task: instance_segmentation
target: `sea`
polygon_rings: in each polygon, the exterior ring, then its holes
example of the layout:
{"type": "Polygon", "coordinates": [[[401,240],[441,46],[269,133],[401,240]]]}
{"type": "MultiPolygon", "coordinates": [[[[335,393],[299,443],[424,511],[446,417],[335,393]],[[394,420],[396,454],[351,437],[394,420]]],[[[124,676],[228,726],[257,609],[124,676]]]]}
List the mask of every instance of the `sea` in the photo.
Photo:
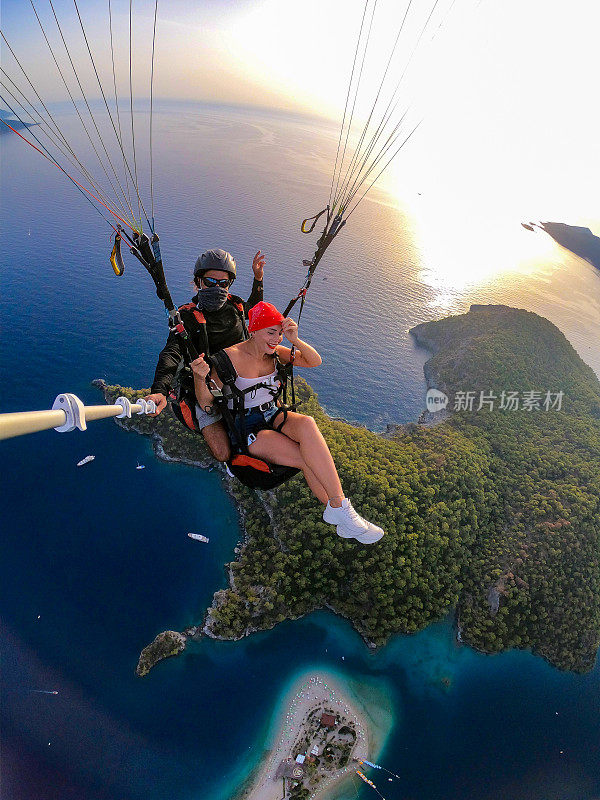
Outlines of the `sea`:
{"type": "MultiPolygon", "coordinates": [[[[157,460],[148,440],[107,420],[90,423],[87,431],[38,433],[2,442],[2,531],[0,557],[2,800],[229,800],[262,757],[279,703],[300,672],[325,670],[343,680],[374,682],[385,691],[395,723],[379,762],[400,776],[391,783],[374,771],[370,775],[387,800],[598,800],[600,796],[600,667],[585,675],[564,674],[526,651],[487,656],[458,643],[451,615],[410,636],[395,636],[382,650],[372,654],[347,622],[324,610],[234,643],[201,639],[177,658],[161,662],[143,680],[134,675],[139,653],[161,631],[199,623],[215,591],[226,586],[226,569],[241,535],[239,516],[217,473],[157,460]],[[207,546],[187,538],[189,530],[210,537],[207,546]],[[78,469],[75,464],[90,453],[96,460],[78,469]]],[[[502,303],[537,312],[553,321],[600,377],[600,271],[538,232],[492,218],[466,219],[460,235],[426,213],[427,193],[371,192],[318,266],[303,314],[301,334],[323,354],[323,365],[307,376],[328,412],[381,432],[390,423],[414,422],[424,408],[423,365],[429,355],[415,345],[408,331],[414,324],[468,310],[471,303],[502,303]]],[[[116,278],[110,266],[111,230],[63,174],[13,134],[1,135],[1,412],[50,408],[58,393],[73,392],[89,406],[104,402],[92,379],[148,388],[166,333],[166,319],[148,275],[126,251],[126,274],[116,278]]],[[[337,137],[336,126],[311,118],[238,107],[158,103],[154,111],[154,211],[169,287],[177,304],[191,298],[191,270],[199,253],[212,246],[231,250],[238,263],[237,294],[249,295],[253,253],[266,253],[265,298],[281,307],[300,289],[317,238],[300,233],[300,222],[327,204],[337,137]]],[[[372,788],[356,782],[335,798],[375,797],[372,788]]],[[[73,116],[63,110],[56,118],[78,137],[73,116]]],[[[147,181],[148,152],[140,142],[138,158],[147,181]]],[[[600,235],[600,220],[567,220],[588,225],[600,235]]]]}

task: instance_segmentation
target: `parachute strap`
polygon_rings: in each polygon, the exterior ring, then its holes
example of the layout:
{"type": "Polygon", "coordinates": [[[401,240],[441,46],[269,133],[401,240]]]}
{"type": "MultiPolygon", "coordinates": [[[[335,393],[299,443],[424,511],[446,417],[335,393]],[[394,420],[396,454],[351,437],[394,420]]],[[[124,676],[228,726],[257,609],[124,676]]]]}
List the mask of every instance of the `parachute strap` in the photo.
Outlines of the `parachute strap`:
{"type": "MultiPolygon", "coordinates": [[[[234,385],[238,375],[227,353],[222,350],[210,356],[209,362],[216,370],[223,383],[222,391],[210,387],[210,381],[206,380],[215,398],[215,403],[220,410],[232,442],[233,456],[227,464],[231,475],[235,476],[246,486],[256,489],[270,490],[297,474],[298,469],[274,464],[266,460],[252,456],[248,449],[248,438],[246,434],[246,417],[244,403],[245,393],[234,385]],[[230,398],[234,404],[231,410],[228,405],[230,398]],[[239,420],[239,429],[235,422],[239,420]]],[[[282,422],[275,430],[279,430],[287,418],[287,408],[284,406],[279,409],[284,414],[282,422]]],[[[282,368],[281,362],[277,361],[277,367],[285,386],[285,372],[282,368]]]]}
{"type": "Polygon", "coordinates": [[[211,355],[209,360],[211,364],[215,369],[221,381],[231,389],[232,394],[244,398],[248,394],[255,391],[258,388],[264,388],[270,391],[274,400],[280,396],[287,381],[286,371],[284,365],[277,358],[276,363],[277,377],[281,384],[279,388],[275,390],[272,384],[262,382],[259,377],[256,383],[244,389],[241,389],[235,385],[238,374],[228,354],[223,350],[211,355]]]}
{"type": "Polygon", "coordinates": [[[223,349],[211,355],[209,361],[214,367],[219,377],[223,383],[232,387],[235,385],[235,381],[237,377],[237,373],[229,356],[223,349]]]}
{"type": "Polygon", "coordinates": [[[199,325],[206,325],[206,319],[204,315],[198,308],[196,304],[192,302],[179,306],[179,312],[184,311],[188,311],[192,313],[199,325]]]}
{"type": "Polygon", "coordinates": [[[244,303],[229,293],[227,298],[229,302],[233,305],[237,312],[241,322],[244,333],[245,338],[249,338],[249,334],[246,321],[246,313],[244,303]]]}
{"type": "Polygon", "coordinates": [[[121,245],[122,237],[120,231],[120,227],[119,225],[115,236],[113,248],[110,257],[110,262],[114,272],[119,277],[123,275],[124,271],[124,264],[121,252],[121,245]]]}
{"type": "Polygon", "coordinates": [[[277,432],[282,432],[282,427],[287,421],[289,410],[290,410],[286,404],[280,407],[278,414],[273,417],[273,421],[278,415],[280,411],[283,415],[282,421],[275,425],[271,421],[271,427],[277,432]]]}
{"type": "Polygon", "coordinates": [[[237,302],[233,295],[229,294],[228,294],[227,298],[234,306],[240,315],[244,316],[244,306],[243,302],[237,302]]]}
{"type": "Polygon", "coordinates": [[[332,221],[329,206],[314,217],[303,221],[302,226],[303,232],[311,232],[305,229],[305,223],[313,219],[315,220],[310,230],[313,229],[319,216],[328,211],[327,221],[323,231],[317,242],[317,247],[314,255],[312,259],[303,261],[303,265],[309,268],[303,284],[297,295],[288,304],[282,316],[287,317],[298,300],[302,300],[300,314],[298,318],[298,324],[307,292],[310,286],[316,268],[328,247],[347,222],[342,218],[343,210],[338,212],[332,221]]]}
{"type": "Polygon", "coordinates": [[[301,231],[306,234],[311,233],[314,229],[320,217],[325,213],[327,213],[329,221],[329,216],[330,208],[327,204],[326,208],[319,212],[314,216],[303,220],[301,226],[301,231]],[[306,225],[312,221],[312,225],[307,230],[306,225]]]}

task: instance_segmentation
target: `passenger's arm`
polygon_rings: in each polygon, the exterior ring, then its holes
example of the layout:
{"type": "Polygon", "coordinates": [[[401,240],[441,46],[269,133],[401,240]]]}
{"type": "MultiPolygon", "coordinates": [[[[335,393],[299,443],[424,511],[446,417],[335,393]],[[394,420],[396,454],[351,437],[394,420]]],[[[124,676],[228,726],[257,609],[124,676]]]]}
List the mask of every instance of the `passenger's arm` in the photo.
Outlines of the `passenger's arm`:
{"type": "MultiPolygon", "coordinates": [[[[318,352],[309,344],[298,338],[298,327],[295,321],[290,318],[285,318],[282,323],[283,333],[295,349],[294,365],[302,367],[315,367],[321,364],[322,360],[318,352]]],[[[285,363],[289,363],[291,356],[291,352],[290,348],[279,346],[276,349],[278,357],[285,363]]]]}
{"type": "MultiPolygon", "coordinates": [[[[204,359],[204,354],[200,354],[198,358],[191,362],[190,366],[193,374],[195,394],[198,404],[207,412],[211,409],[214,403],[214,398],[206,382],[206,378],[211,372],[211,367],[204,359]]],[[[214,380],[216,376],[214,374],[210,377],[214,380]]]]}

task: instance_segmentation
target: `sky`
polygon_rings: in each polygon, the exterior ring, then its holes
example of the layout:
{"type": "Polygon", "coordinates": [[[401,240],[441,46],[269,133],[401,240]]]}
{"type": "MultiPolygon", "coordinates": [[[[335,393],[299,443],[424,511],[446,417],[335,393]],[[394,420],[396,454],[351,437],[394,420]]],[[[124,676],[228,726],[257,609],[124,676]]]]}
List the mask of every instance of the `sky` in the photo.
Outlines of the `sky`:
{"type": "MultiPolygon", "coordinates": [[[[410,104],[407,131],[421,119],[422,124],[384,178],[381,185],[400,202],[419,196],[424,216],[429,208],[438,220],[449,205],[460,201],[465,221],[483,214],[576,222],[598,217],[597,200],[600,175],[600,113],[596,100],[598,93],[597,31],[600,27],[600,5],[592,0],[461,0],[439,0],[426,35],[419,41],[418,34],[435,0],[414,0],[378,107],[384,109],[414,47],[418,45],[403,82],[397,115],[410,104]]],[[[244,104],[319,115],[341,122],[356,41],[366,0],[158,0],[154,97],[244,104]]],[[[58,101],[65,93],[28,0],[2,0],[2,29],[45,99],[58,101]]],[[[354,119],[366,119],[408,0],[378,0],[354,119]]],[[[154,0],[133,0],[134,94],[148,97],[154,0]]],[[[111,85],[108,0],[77,0],[104,85],[111,85]]],[[[129,2],[112,0],[114,49],[119,93],[128,94],[129,2]]],[[[72,0],[53,0],[76,63],[89,65],[72,0]]],[[[33,0],[57,53],[61,47],[48,0],[33,0]]],[[[15,80],[21,75],[3,42],[1,64],[15,80]]],[[[98,94],[90,68],[84,84],[98,94]]]]}

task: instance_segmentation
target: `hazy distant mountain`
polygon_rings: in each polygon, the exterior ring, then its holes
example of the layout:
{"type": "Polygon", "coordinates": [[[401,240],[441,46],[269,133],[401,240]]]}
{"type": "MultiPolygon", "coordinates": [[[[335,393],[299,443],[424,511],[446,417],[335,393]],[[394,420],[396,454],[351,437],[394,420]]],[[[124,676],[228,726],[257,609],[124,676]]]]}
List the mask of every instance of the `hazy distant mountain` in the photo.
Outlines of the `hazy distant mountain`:
{"type": "MultiPolygon", "coordinates": [[[[5,120],[10,126],[16,130],[26,129],[36,124],[37,123],[23,123],[16,119],[12,113],[0,108],[0,119],[5,120]]],[[[7,126],[0,123],[0,135],[13,133],[7,126]]]]}
{"type": "Polygon", "coordinates": [[[600,237],[595,236],[590,229],[586,227],[572,226],[564,223],[550,222],[542,222],[539,226],[546,232],[557,242],[564,247],[583,258],[600,270],[600,237]]]}

